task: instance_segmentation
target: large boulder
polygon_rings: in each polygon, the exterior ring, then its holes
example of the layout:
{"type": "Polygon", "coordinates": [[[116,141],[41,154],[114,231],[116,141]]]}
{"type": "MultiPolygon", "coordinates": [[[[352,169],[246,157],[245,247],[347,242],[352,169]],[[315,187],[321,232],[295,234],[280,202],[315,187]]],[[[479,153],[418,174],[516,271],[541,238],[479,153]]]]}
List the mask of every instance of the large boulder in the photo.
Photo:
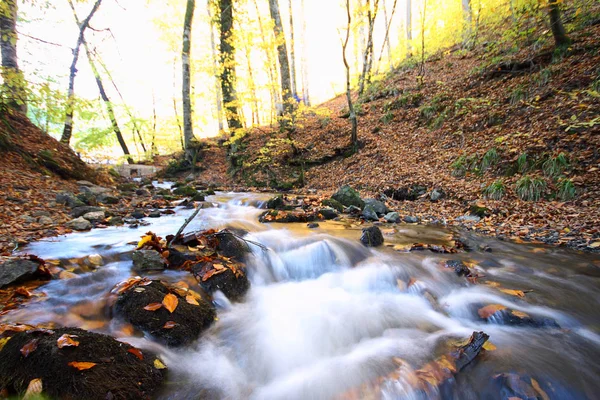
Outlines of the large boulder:
{"type": "Polygon", "coordinates": [[[245,255],[250,252],[249,246],[246,242],[235,235],[231,232],[227,230],[223,230],[215,234],[217,239],[218,239],[218,243],[216,248],[219,253],[227,257],[233,257],[240,261],[244,259],[245,255]]]}
{"type": "Polygon", "coordinates": [[[202,288],[209,293],[213,293],[220,290],[230,301],[237,301],[242,299],[250,287],[250,283],[243,269],[241,264],[231,263],[226,263],[218,259],[213,262],[201,262],[192,266],[191,270],[202,288]]]}
{"type": "Polygon", "coordinates": [[[0,387],[6,390],[11,397],[22,396],[32,381],[37,379],[41,380],[42,398],[103,400],[108,399],[138,399],[151,398],[166,377],[166,367],[155,355],[148,351],[137,349],[126,343],[118,341],[112,337],[75,328],[61,328],[53,330],[29,328],[19,325],[4,331],[3,336],[13,335],[4,345],[0,352],[0,387]]]}
{"type": "Polygon", "coordinates": [[[18,283],[31,279],[32,279],[37,272],[40,265],[40,263],[32,260],[22,259],[12,259],[0,264],[0,288],[11,284],[18,283]]]}
{"type": "Polygon", "coordinates": [[[130,285],[126,291],[120,294],[115,305],[116,312],[135,327],[148,333],[160,341],[170,346],[181,346],[196,340],[204,330],[212,324],[216,316],[216,312],[210,304],[201,298],[195,297],[191,294],[186,295],[165,285],[159,281],[140,280],[138,284],[130,285]],[[168,308],[165,303],[171,307],[172,313],[168,308]]]}
{"type": "Polygon", "coordinates": [[[373,227],[366,228],[362,230],[362,234],[360,240],[365,246],[370,247],[377,247],[382,245],[384,241],[383,235],[380,229],[376,226],[371,226],[373,227]]]}
{"type": "Polygon", "coordinates": [[[285,207],[285,203],[283,198],[280,194],[268,200],[266,204],[266,208],[271,209],[276,209],[283,210],[285,207]]]}
{"type": "Polygon", "coordinates": [[[336,210],[341,213],[342,212],[344,212],[344,205],[337,201],[338,200],[330,199],[324,199],[320,202],[323,206],[330,207],[336,210]]]}
{"type": "Polygon", "coordinates": [[[56,195],[56,199],[55,199],[57,204],[63,204],[70,208],[73,208],[81,206],[85,206],[85,203],[78,198],[73,193],[69,192],[61,192],[56,195]]]}
{"type": "Polygon", "coordinates": [[[338,190],[331,198],[337,201],[346,207],[350,206],[354,206],[358,207],[362,209],[365,205],[364,201],[360,197],[358,192],[348,185],[344,185],[338,189],[338,190]]]}

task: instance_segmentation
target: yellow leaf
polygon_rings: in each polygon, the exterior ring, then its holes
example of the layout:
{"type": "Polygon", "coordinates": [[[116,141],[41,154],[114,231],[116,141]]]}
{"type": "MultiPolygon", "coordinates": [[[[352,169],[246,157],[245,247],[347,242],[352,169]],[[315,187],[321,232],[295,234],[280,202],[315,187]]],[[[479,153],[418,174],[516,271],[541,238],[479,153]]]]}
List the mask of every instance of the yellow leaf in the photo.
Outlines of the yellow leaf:
{"type": "Polygon", "coordinates": [[[484,319],[486,319],[490,317],[497,312],[506,309],[507,307],[502,305],[496,304],[492,304],[481,308],[478,311],[479,316],[484,319]]]}
{"type": "Polygon", "coordinates": [[[146,243],[151,242],[153,238],[152,235],[145,235],[147,236],[143,236],[141,240],[138,243],[137,248],[139,249],[143,247],[146,243]]]}
{"type": "Polygon", "coordinates": [[[530,316],[526,313],[521,311],[516,310],[512,310],[511,313],[513,315],[517,317],[523,319],[523,318],[527,318],[530,316]]]}
{"type": "Polygon", "coordinates": [[[24,400],[28,400],[37,398],[41,394],[43,389],[42,380],[41,378],[37,378],[30,381],[27,388],[23,398],[21,399],[24,400]]]}
{"type": "Polygon", "coordinates": [[[187,303],[191,304],[192,305],[199,305],[198,301],[191,295],[187,295],[185,298],[187,303]]]}
{"type": "Polygon", "coordinates": [[[4,338],[0,338],[0,351],[2,350],[5,345],[11,338],[12,337],[6,337],[4,338]]]}
{"type": "Polygon", "coordinates": [[[532,378],[531,381],[532,386],[542,399],[543,400],[549,400],[549,396],[542,390],[539,384],[536,380],[532,378]]]}
{"type": "Polygon", "coordinates": [[[178,300],[176,296],[170,293],[163,298],[162,303],[169,312],[172,313],[174,312],[178,305],[178,300]]]}
{"type": "Polygon", "coordinates": [[[77,337],[76,335],[63,334],[62,336],[58,338],[57,343],[58,348],[69,347],[75,347],[79,346],[79,342],[73,339],[77,337]]]}
{"type": "Polygon", "coordinates": [[[154,362],[154,366],[155,368],[160,370],[168,368],[158,359],[155,359],[154,362]]]}
{"type": "Polygon", "coordinates": [[[497,347],[493,344],[491,342],[487,341],[488,342],[484,343],[483,348],[488,351],[493,351],[497,349],[497,347]]]}
{"type": "Polygon", "coordinates": [[[86,370],[91,368],[95,366],[96,364],[97,363],[89,362],[80,362],[72,361],[74,362],[69,362],[68,365],[78,369],[79,370],[86,370]]]}
{"type": "Polygon", "coordinates": [[[525,293],[523,291],[519,290],[503,289],[498,289],[502,292],[509,295],[520,297],[525,297],[525,293]]]}
{"type": "Polygon", "coordinates": [[[596,248],[600,247],[600,241],[596,241],[598,242],[594,242],[589,245],[590,248],[596,248]]]}

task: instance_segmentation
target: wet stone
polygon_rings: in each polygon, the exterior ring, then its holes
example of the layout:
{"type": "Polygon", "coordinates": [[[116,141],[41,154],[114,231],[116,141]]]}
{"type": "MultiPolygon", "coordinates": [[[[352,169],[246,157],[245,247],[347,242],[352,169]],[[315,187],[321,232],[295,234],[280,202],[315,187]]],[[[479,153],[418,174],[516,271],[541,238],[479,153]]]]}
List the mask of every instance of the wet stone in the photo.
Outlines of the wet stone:
{"type": "Polygon", "coordinates": [[[366,228],[362,230],[362,234],[360,240],[365,246],[370,247],[377,247],[382,245],[384,241],[383,235],[379,227],[375,226],[371,226],[373,227],[366,228]]]}
{"type": "Polygon", "coordinates": [[[250,286],[250,282],[245,274],[238,278],[231,269],[226,269],[223,273],[216,274],[205,280],[202,279],[206,270],[207,263],[198,263],[192,267],[192,272],[198,281],[201,287],[207,292],[212,294],[217,291],[221,291],[229,300],[234,301],[241,300],[248,290],[250,286]]]}
{"type": "Polygon", "coordinates": [[[34,261],[23,259],[16,259],[7,261],[0,265],[0,288],[15,283],[19,283],[33,278],[39,267],[39,263],[34,261]]]}
{"type": "Polygon", "coordinates": [[[399,213],[397,212],[389,212],[391,213],[387,213],[384,217],[385,221],[389,223],[396,223],[400,222],[401,219],[399,213]]]}
{"type": "Polygon", "coordinates": [[[84,231],[89,230],[92,228],[92,224],[86,219],[82,217],[79,217],[68,222],[66,225],[70,228],[77,231],[84,231]]]}
{"type": "Polygon", "coordinates": [[[417,223],[419,222],[419,218],[415,216],[405,216],[403,219],[404,222],[407,223],[417,223]]]}
{"type": "Polygon", "coordinates": [[[97,211],[93,212],[90,212],[83,215],[83,218],[89,221],[94,222],[101,221],[105,219],[105,212],[103,211],[97,211]]]}
{"type": "Polygon", "coordinates": [[[319,227],[319,224],[315,222],[311,222],[313,223],[308,223],[307,226],[309,229],[314,229],[319,227]]]}
{"type": "Polygon", "coordinates": [[[149,398],[161,385],[166,375],[162,362],[156,363],[157,357],[149,351],[134,349],[131,345],[118,341],[112,337],[75,328],[61,328],[53,330],[36,330],[16,333],[5,344],[0,353],[0,386],[6,389],[11,396],[24,394],[30,381],[41,378],[44,398],[105,400],[106,399],[136,399],[149,398]],[[70,336],[78,345],[59,348],[57,344],[58,339],[65,334],[70,336]],[[34,340],[37,346],[25,357],[20,350],[34,340]],[[82,362],[93,363],[89,369],[80,370],[69,363],[78,363],[82,362]]]}
{"type": "Polygon", "coordinates": [[[132,255],[134,269],[138,271],[161,271],[165,269],[166,265],[165,261],[162,257],[157,251],[153,250],[135,250],[132,255]]]}
{"type": "Polygon", "coordinates": [[[329,220],[337,218],[339,214],[337,210],[331,207],[326,207],[319,210],[320,215],[321,214],[325,220],[329,220]]]}
{"type": "Polygon", "coordinates": [[[81,207],[76,207],[71,210],[70,215],[75,218],[77,218],[89,213],[94,212],[104,211],[105,210],[103,207],[93,206],[79,206],[81,207]]]}
{"type": "Polygon", "coordinates": [[[216,312],[209,303],[201,299],[195,299],[198,305],[191,304],[183,297],[158,281],[153,281],[148,285],[136,285],[119,296],[115,306],[116,312],[135,327],[146,332],[162,342],[170,346],[181,346],[189,343],[197,339],[203,331],[207,329],[215,320],[216,312]],[[172,313],[163,306],[153,311],[143,309],[150,304],[161,304],[167,294],[171,294],[177,298],[177,305],[172,313]]]}
{"type": "Polygon", "coordinates": [[[445,264],[446,269],[447,268],[452,268],[458,276],[469,276],[471,273],[468,267],[462,261],[458,260],[447,260],[445,264]]]}
{"type": "Polygon", "coordinates": [[[370,221],[377,221],[378,219],[377,213],[375,211],[372,205],[369,204],[364,207],[361,214],[364,219],[370,221]]]}
{"type": "Polygon", "coordinates": [[[336,193],[330,198],[337,201],[343,205],[347,207],[351,206],[355,206],[361,209],[364,207],[365,203],[360,197],[359,193],[351,187],[347,185],[343,185],[345,186],[340,187],[336,193]]]}

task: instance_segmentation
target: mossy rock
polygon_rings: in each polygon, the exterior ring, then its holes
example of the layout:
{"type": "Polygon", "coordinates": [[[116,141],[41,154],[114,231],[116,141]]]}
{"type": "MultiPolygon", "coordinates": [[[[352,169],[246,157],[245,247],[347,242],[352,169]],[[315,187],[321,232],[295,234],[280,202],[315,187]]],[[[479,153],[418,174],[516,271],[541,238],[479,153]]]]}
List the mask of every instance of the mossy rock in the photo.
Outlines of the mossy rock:
{"type": "Polygon", "coordinates": [[[347,207],[351,206],[355,206],[361,209],[363,208],[365,204],[363,200],[360,198],[360,194],[358,192],[348,185],[343,185],[345,186],[340,187],[336,193],[330,198],[337,201],[343,205],[347,207]]]}
{"type": "Polygon", "coordinates": [[[166,376],[164,365],[154,354],[145,350],[139,350],[126,343],[120,342],[110,336],[91,332],[75,328],[61,328],[53,330],[36,329],[17,333],[8,340],[0,352],[0,388],[6,389],[10,395],[23,395],[32,379],[41,379],[43,390],[42,395],[55,399],[90,399],[94,400],[117,399],[136,399],[151,398],[155,391],[159,388],[166,376]],[[79,345],[58,347],[58,340],[66,334],[79,345]],[[69,363],[93,363],[89,369],[79,369],[76,364],[69,365],[69,363]],[[27,355],[22,354],[25,347],[31,349],[27,355]]]}
{"type": "Polygon", "coordinates": [[[181,186],[173,190],[173,194],[181,196],[195,196],[199,193],[195,188],[188,186],[181,186]]]}
{"type": "Polygon", "coordinates": [[[341,203],[334,199],[325,199],[321,201],[322,206],[330,207],[336,210],[340,213],[344,211],[344,207],[341,203]]]}

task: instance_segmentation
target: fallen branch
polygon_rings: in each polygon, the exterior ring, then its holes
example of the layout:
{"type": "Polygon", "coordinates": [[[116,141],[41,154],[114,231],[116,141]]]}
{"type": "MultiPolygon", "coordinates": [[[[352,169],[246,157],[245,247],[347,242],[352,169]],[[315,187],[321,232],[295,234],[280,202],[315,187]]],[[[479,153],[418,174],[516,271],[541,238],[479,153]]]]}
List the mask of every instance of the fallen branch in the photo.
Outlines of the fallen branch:
{"type": "Polygon", "coordinates": [[[197,215],[201,209],[201,207],[197,207],[193,214],[185,220],[183,224],[179,229],[173,238],[168,242],[167,247],[168,248],[170,248],[175,240],[179,237],[187,226],[197,215]]]}

